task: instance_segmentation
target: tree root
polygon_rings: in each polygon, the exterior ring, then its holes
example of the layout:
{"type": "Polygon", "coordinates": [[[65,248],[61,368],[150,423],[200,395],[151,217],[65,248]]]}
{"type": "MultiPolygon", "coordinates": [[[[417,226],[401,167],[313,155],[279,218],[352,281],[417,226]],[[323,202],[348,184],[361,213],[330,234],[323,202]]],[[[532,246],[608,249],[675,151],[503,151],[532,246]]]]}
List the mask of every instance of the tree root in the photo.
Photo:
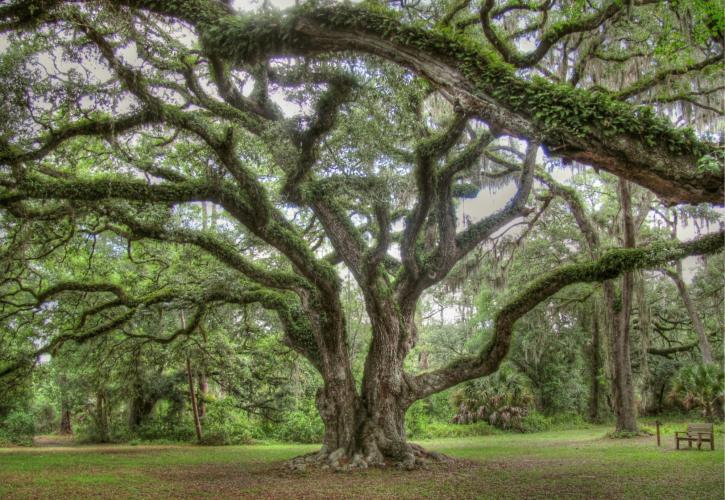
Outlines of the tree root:
{"type": "Polygon", "coordinates": [[[293,471],[304,471],[317,468],[334,472],[343,472],[366,469],[370,467],[386,468],[391,467],[408,470],[424,469],[432,463],[454,463],[454,459],[438,452],[425,450],[422,446],[410,443],[405,443],[406,451],[398,454],[393,457],[388,457],[379,453],[375,454],[370,453],[366,456],[360,452],[348,453],[343,447],[328,453],[324,448],[319,451],[293,458],[285,463],[286,468],[293,471]]]}

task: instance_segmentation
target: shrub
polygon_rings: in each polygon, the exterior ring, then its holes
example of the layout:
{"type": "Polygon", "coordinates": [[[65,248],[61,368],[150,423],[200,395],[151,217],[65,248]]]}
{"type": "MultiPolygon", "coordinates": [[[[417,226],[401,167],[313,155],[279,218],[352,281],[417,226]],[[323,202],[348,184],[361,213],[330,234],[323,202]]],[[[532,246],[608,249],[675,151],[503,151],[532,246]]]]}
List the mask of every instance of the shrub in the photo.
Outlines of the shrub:
{"type": "Polygon", "coordinates": [[[321,443],[324,432],[324,425],[312,400],[301,400],[296,410],[284,413],[281,422],[275,422],[272,426],[268,427],[268,436],[272,438],[280,441],[302,443],[321,443]]]}
{"type": "Polygon", "coordinates": [[[499,430],[485,422],[478,422],[468,425],[460,425],[444,422],[432,421],[416,429],[415,433],[408,433],[409,439],[427,439],[450,438],[459,438],[491,435],[501,433],[499,430]]]}
{"type": "Polygon", "coordinates": [[[194,427],[191,417],[173,419],[160,417],[155,417],[149,418],[134,431],[135,436],[145,441],[150,441],[167,440],[179,442],[190,441],[194,439],[194,427]]]}
{"type": "Polygon", "coordinates": [[[423,401],[416,401],[407,411],[405,417],[405,421],[406,435],[420,437],[425,433],[425,429],[430,425],[431,419],[427,413],[423,401]]]}
{"type": "Polygon", "coordinates": [[[35,431],[35,427],[33,417],[31,413],[20,409],[12,410],[5,418],[0,426],[0,440],[11,444],[26,445],[31,445],[35,431]]]}
{"type": "Polygon", "coordinates": [[[536,411],[532,411],[521,419],[519,430],[526,433],[546,431],[552,429],[552,419],[536,411]]]}
{"type": "Polygon", "coordinates": [[[250,421],[246,413],[235,406],[232,398],[224,398],[211,401],[207,403],[207,413],[203,420],[203,433],[202,444],[213,445],[248,444],[253,441],[253,425],[250,421]]]}

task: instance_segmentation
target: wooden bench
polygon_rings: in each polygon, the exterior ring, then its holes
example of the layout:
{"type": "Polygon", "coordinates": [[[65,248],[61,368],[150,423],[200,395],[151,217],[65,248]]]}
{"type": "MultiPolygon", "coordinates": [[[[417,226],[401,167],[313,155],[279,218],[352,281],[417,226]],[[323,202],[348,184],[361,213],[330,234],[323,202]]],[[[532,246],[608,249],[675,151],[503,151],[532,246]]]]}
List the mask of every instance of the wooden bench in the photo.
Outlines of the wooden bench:
{"type": "Polygon", "coordinates": [[[711,446],[711,450],[714,450],[714,431],[712,423],[704,423],[700,424],[688,424],[686,433],[681,431],[675,432],[676,449],[680,450],[679,441],[688,441],[689,445],[691,449],[693,441],[697,442],[697,448],[700,449],[703,442],[709,442],[711,446]]]}

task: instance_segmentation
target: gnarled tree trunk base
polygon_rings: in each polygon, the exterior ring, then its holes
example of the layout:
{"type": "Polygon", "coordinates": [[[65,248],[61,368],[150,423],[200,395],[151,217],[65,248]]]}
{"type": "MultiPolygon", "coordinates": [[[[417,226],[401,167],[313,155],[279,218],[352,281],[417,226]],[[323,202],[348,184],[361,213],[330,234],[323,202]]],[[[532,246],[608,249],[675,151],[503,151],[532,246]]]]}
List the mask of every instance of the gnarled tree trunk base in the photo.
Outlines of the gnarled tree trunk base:
{"type": "Polygon", "coordinates": [[[393,455],[387,455],[371,453],[366,453],[362,450],[356,450],[351,453],[342,448],[328,452],[324,447],[320,451],[296,457],[286,462],[286,467],[291,470],[304,471],[314,467],[335,472],[351,471],[376,467],[382,468],[393,467],[408,470],[413,470],[424,468],[433,463],[452,463],[454,459],[438,452],[425,450],[422,446],[412,443],[399,443],[400,452],[393,455]]]}

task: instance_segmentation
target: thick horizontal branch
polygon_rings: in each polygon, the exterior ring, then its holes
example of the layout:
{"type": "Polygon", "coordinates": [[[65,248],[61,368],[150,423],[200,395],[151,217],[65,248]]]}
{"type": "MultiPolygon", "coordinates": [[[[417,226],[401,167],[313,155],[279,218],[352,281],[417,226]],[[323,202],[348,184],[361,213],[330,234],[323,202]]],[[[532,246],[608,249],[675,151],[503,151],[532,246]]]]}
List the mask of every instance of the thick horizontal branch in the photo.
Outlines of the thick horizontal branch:
{"type": "Polygon", "coordinates": [[[26,151],[20,148],[0,142],[0,164],[14,164],[43,158],[61,144],[70,139],[81,136],[111,136],[120,134],[137,127],[147,124],[158,122],[161,118],[145,110],[115,118],[109,116],[105,117],[87,118],[65,125],[38,138],[34,141],[41,145],[35,149],[26,151]]]}
{"type": "Polygon", "coordinates": [[[507,354],[509,349],[516,321],[538,305],[564,288],[575,283],[594,282],[601,282],[612,279],[628,271],[657,268],[667,262],[681,259],[688,256],[710,254],[720,251],[723,247],[725,232],[717,232],[686,243],[660,242],[645,247],[614,249],[605,253],[597,260],[564,266],[536,280],[515,296],[496,314],[492,339],[478,356],[458,360],[446,367],[408,379],[415,398],[420,399],[468,380],[493,373],[507,354]]]}
{"type": "Polygon", "coordinates": [[[693,343],[675,347],[665,348],[648,348],[646,353],[665,357],[669,357],[669,355],[674,354],[681,352],[686,352],[698,347],[698,341],[693,343]]]}
{"type": "Polygon", "coordinates": [[[123,289],[117,285],[109,283],[90,283],[71,281],[56,284],[42,291],[35,296],[38,304],[45,302],[59,294],[64,292],[71,291],[90,293],[106,292],[114,294],[120,301],[126,301],[127,297],[123,289]]]}

